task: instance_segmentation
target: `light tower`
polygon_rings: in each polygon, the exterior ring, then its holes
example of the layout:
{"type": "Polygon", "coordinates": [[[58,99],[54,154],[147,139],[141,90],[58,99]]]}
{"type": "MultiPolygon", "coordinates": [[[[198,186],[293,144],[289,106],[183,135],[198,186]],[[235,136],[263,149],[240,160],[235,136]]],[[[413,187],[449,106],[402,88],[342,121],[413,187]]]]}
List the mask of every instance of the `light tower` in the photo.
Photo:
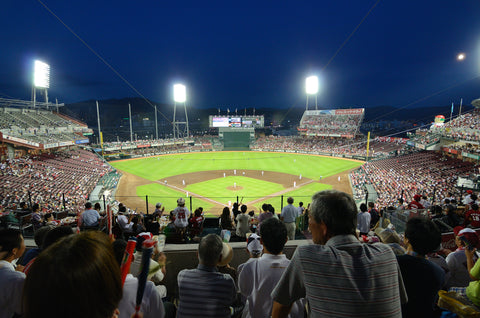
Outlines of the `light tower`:
{"type": "Polygon", "coordinates": [[[33,102],[33,107],[35,107],[36,101],[36,88],[41,88],[45,90],[45,102],[48,108],[48,91],[50,79],[50,66],[42,61],[35,60],[34,65],[34,71],[33,94],[32,98],[33,102]]]}
{"type": "Polygon", "coordinates": [[[306,110],[308,110],[308,105],[309,95],[315,95],[315,110],[319,109],[318,108],[317,103],[317,96],[319,84],[318,81],[318,77],[316,76],[310,76],[306,78],[306,92],[307,96],[306,103],[306,110]]]}
{"type": "Polygon", "coordinates": [[[186,87],[181,84],[174,84],[174,103],[173,126],[173,138],[184,138],[189,136],[189,131],[188,118],[186,106],[186,87]],[[185,115],[185,121],[178,121],[176,112],[177,110],[177,103],[181,104],[182,102],[184,107],[185,115]]]}

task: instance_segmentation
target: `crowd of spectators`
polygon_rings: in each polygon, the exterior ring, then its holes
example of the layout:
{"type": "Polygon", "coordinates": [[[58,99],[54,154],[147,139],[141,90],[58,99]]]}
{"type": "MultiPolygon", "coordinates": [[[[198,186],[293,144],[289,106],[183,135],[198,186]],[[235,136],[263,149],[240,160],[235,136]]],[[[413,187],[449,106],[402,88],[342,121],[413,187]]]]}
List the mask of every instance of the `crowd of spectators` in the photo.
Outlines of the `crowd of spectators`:
{"type": "Polygon", "coordinates": [[[309,114],[305,113],[300,121],[299,130],[306,133],[307,135],[322,136],[345,134],[351,135],[355,135],[359,129],[363,117],[363,113],[359,114],[340,115],[330,114],[309,114]]]}
{"type": "Polygon", "coordinates": [[[435,132],[440,132],[443,136],[457,140],[476,141],[476,142],[480,141],[480,109],[476,109],[472,111],[461,115],[452,120],[445,123],[444,126],[435,127],[431,130],[435,132]]]}
{"type": "Polygon", "coordinates": [[[365,185],[370,184],[373,186],[378,196],[377,203],[382,206],[387,207],[396,205],[398,199],[402,197],[407,200],[412,198],[417,194],[425,195],[429,202],[435,201],[439,202],[448,196],[449,193],[458,193],[459,191],[456,187],[456,183],[458,176],[472,173],[476,171],[476,167],[474,163],[453,159],[434,152],[426,152],[424,151],[382,160],[368,162],[350,174],[352,186],[354,190],[356,199],[363,199],[365,196],[365,185]]]}
{"type": "Polygon", "coordinates": [[[100,178],[114,169],[91,151],[80,149],[69,150],[59,151],[54,153],[28,156],[16,159],[8,159],[0,164],[0,181],[3,185],[0,189],[0,206],[7,209],[17,209],[21,202],[39,203],[44,211],[54,212],[66,209],[75,211],[85,203],[87,198],[97,184],[100,178]]]}
{"type": "MultiPolygon", "coordinates": [[[[354,156],[360,156],[365,157],[367,153],[366,147],[367,143],[366,138],[358,137],[352,139],[340,138],[309,138],[294,136],[269,136],[258,138],[251,146],[251,150],[264,151],[278,151],[308,153],[326,153],[339,156],[343,155],[354,156]]],[[[369,157],[383,157],[388,156],[393,152],[404,151],[405,144],[396,142],[386,142],[378,140],[371,140],[369,148],[369,157]]]]}

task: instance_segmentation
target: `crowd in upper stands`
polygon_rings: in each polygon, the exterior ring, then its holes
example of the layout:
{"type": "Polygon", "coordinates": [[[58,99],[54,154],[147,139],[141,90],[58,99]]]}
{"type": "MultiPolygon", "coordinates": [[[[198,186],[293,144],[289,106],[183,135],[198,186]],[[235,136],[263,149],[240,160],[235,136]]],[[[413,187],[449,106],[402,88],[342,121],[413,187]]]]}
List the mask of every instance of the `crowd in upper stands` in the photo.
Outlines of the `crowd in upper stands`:
{"type": "Polygon", "coordinates": [[[308,135],[333,135],[344,134],[355,135],[360,125],[363,118],[363,113],[359,114],[344,115],[322,114],[314,115],[305,113],[300,122],[299,130],[303,131],[308,135]]]}
{"type": "Polygon", "coordinates": [[[101,177],[111,172],[113,168],[92,152],[80,149],[57,152],[53,154],[44,154],[37,156],[31,156],[15,159],[10,159],[0,163],[0,181],[3,185],[0,189],[0,204],[2,208],[13,209],[18,208],[21,202],[34,202],[40,204],[49,211],[54,212],[66,209],[75,210],[84,203],[97,184],[101,177]]]}
{"type": "Polygon", "coordinates": [[[462,114],[452,120],[445,123],[443,127],[436,127],[431,130],[436,132],[440,132],[443,136],[451,138],[458,140],[459,139],[469,141],[480,141],[480,109],[476,109],[470,112],[462,114]]]}
{"type": "Polygon", "coordinates": [[[395,206],[399,197],[412,198],[416,194],[426,195],[430,201],[434,200],[439,201],[448,196],[448,193],[455,193],[459,191],[456,188],[457,176],[475,172],[475,163],[450,158],[433,152],[417,152],[412,154],[376,161],[367,162],[359,169],[350,173],[352,186],[356,194],[356,199],[361,199],[365,197],[365,189],[364,185],[371,184],[374,188],[378,195],[377,203],[383,206],[395,206]]]}
{"type": "MultiPolygon", "coordinates": [[[[365,138],[358,137],[353,139],[337,138],[307,138],[295,136],[270,136],[258,138],[251,146],[251,150],[272,151],[301,152],[304,153],[326,153],[336,155],[341,155],[360,156],[365,157],[367,154],[365,138]]],[[[404,145],[400,143],[392,142],[384,142],[376,140],[370,141],[369,157],[382,157],[389,156],[392,152],[399,151],[403,151],[404,145]]]]}

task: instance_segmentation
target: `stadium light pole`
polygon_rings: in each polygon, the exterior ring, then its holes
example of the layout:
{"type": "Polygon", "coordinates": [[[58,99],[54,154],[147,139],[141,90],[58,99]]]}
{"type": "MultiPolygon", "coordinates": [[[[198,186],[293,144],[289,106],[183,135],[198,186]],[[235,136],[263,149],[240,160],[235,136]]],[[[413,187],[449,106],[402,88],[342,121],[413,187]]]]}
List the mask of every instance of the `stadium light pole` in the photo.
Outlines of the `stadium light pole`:
{"type": "Polygon", "coordinates": [[[40,88],[45,89],[45,100],[48,108],[48,90],[50,82],[50,66],[47,64],[39,60],[34,60],[34,70],[33,93],[33,107],[35,107],[36,101],[36,88],[40,88]]]}
{"type": "Polygon", "coordinates": [[[187,113],[186,104],[186,89],[185,85],[181,84],[175,84],[174,87],[174,103],[173,126],[173,137],[175,138],[180,137],[180,132],[179,125],[183,124],[184,126],[185,124],[186,134],[187,138],[189,135],[188,117],[187,113]],[[183,105],[185,113],[185,121],[181,122],[177,121],[176,113],[177,103],[183,103],[183,105]]]}
{"type": "Polygon", "coordinates": [[[309,95],[315,95],[315,107],[316,111],[318,109],[317,102],[317,96],[319,84],[318,83],[318,77],[316,76],[310,76],[306,78],[306,92],[307,96],[306,103],[306,110],[308,110],[308,103],[309,95]]]}

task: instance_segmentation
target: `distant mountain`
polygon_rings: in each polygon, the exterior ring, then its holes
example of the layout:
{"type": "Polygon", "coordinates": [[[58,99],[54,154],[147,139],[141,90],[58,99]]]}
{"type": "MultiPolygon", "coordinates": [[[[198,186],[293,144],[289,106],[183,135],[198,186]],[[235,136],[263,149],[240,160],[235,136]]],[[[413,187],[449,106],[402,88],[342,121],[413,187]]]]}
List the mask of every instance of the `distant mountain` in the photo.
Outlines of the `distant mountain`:
{"type": "MultiPolygon", "coordinates": [[[[124,98],[98,101],[101,126],[105,140],[129,139],[129,113],[128,106],[130,102],[132,115],[132,124],[134,133],[147,138],[154,136],[155,132],[155,114],[153,105],[157,105],[157,115],[159,138],[168,137],[172,132],[174,105],[145,100],[141,98],[124,98]]],[[[400,109],[390,106],[375,106],[366,108],[364,122],[374,128],[379,127],[376,123],[408,122],[401,125],[387,124],[388,130],[403,129],[407,126],[427,124],[433,121],[436,115],[444,115],[448,121],[450,114],[451,106],[426,107],[416,108],[400,109]]],[[[296,129],[305,109],[301,107],[287,109],[257,108],[238,109],[238,115],[243,115],[246,110],[247,115],[257,114],[265,116],[265,126],[280,127],[287,129],[296,129]]],[[[88,100],[82,102],[67,104],[61,109],[65,114],[84,122],[95,131],[97,130],[97,113],[95,100],[88,100]]],[[[208,131],[208,115],[215,115],[219,113],[217,108],[198,108],[187,105],[188,118],[191,132],[199,133],[208,131]]],[[[183,105],[177,105],[177,120],[181,121],[185,117],[183,105]]],[[[473,106],[462,106],[462,112],[471,110],[473,106]]],[[[458,104],[454,110],[454,116],[458,114],[458,104]]],[[[221,115],[227,115],[227,110],[221,110],[221,115]]],[[[235,112],[231,109],[229,114],[234,116],[235,112]]]]}

